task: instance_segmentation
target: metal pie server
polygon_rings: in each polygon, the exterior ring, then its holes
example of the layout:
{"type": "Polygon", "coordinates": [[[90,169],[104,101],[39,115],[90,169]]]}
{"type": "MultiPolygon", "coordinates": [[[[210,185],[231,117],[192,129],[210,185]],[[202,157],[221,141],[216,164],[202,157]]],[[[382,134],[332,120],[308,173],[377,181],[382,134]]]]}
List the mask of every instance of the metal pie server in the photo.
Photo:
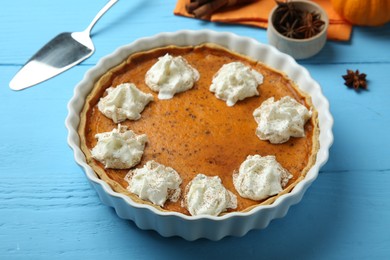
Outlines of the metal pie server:
{"type": "Polygon", "coordinates": [[[99,12],[88,27],[83,32],[67,32],[59,34],[45,45],[35,54],[28,61],[16,74],[9,84],[10,88],[14,90],[21,90],[30,87],[53,77],[65,71],[91,56],[95,50],[93,43],[90,37],[90,33],[93,27],[103,14],[111,8],[118,0],[110,0],[99,12]]]}

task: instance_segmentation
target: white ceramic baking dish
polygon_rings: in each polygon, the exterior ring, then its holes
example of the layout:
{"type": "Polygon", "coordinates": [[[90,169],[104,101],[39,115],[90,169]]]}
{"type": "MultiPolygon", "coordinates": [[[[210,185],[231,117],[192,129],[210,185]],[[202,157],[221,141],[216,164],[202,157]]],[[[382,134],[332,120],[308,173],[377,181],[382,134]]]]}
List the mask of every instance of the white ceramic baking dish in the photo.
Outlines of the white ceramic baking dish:
{"type": "Polygon", "coordinates": [[[140,39],[119,48],[113,53],[101,59],[98,64],[87,72],[81,82],[75,87],[74,94],[68,105],[68,115],[66,121],[66,126],[68,130],[68,142],[74,153],[75,160],[83,169],[87,178],[96,191],[103,203],[114,208],[120,218],[132,220],[141,229],[154,230],[163,236],[179,236],[187,240],[193,240],[201,238],[206,238],[212,240],[218,240],[226,236],[243,236],[251,229],[262,229],[268,226],[271,220],[285,216],[289,208],[300,201],[306,190],[317,177],[321,166],[327,161],[329,149],[333,141],[332,127],[333,119],[329,110],[329,103],[323,95],[319,84],[313,80],[308,71],[296,63],[294,59],[271,46],[259,42],[251,38],[243,37],[230,33],[206,30],[192,31],[185,30],[171,33],[161,33],[154,36],[140,39]],[[80,120],[79,116],[87,96],[90,92],[96,80],[109,69],[119,64],[132,53],[172,44],[181,46],[196,45],[207,42],[214,43],[262,62],[278,70],[285,72],[298,86],[312,97],[312,101],[318,112],[320,131],[320,148],[318,152],[316,162],[302,181],[298,183],[290,193],[280,196],[272,205],[259,206],[247,212],[235,212],[216,217],[212,216],[189,216],[174,212],[162,212],[151,206],[134,202],[128,197],[112,190],[110,186],[99,178],[87,163],[84,155],[79,146],[80,141],[77,131],[80,120]]]}

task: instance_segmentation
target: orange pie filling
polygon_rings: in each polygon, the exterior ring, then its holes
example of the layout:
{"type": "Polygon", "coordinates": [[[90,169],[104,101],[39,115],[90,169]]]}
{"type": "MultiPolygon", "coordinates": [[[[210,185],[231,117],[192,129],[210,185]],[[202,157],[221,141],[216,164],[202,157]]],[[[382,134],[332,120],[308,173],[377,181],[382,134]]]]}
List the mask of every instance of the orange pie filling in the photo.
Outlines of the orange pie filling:
{"type": "Polygon", "coordinates": [[[82,148],[88,163],[100,178],[109,184],[113,190],[131,197],[136,202],[150,205],[160,210],[180,212],[189,216],[190,213],[183,203],[187,185],[200,173],[209,176],[218,176],[231,197],[235,195],[237,200],[234,208],[229,208],[224,212],[247,211],[256,206],[270,204],[280,195],[290,192],[299,181],[303,179],[314,163],[319,146],[318,139],[319,131],[317,113],[309,96],[301,91],[285,74],[266,65],[213,44],[202,45],[185,47],[169,46],[132,54],[124,61],[101,76],[88,96],[80,116],[79,134],[82,148]],[[114,169],[105,167],[104,163],[93,158],[91,152],[97,144],[96,135],[118,129],[118,124],[98,110],[99,100],[107,95],[107,89],[125,83],[134,84],[145,96],[147,103],[138,120],[121,119],[120,125],[130,130],[136,135],[146,135],[147,139],[140,161],[129,169],[114,169]],[[261,140],[256,133],[258,125],[252,113],[268,99],[280,100],[287,95],[308,109],[312,115],[304,125],[304,137],[292,137],[287,141],[275,144],[267,140],[261,140]],[[241,165],[248,157],[253,155],[274,156],[278,162],[290,175],[284,179],[285,183],[283,190],[276,195],[258,200],[242,197],[235,188],[233,175],[237,173],[241,165]],[[166,54],[183,57],[189,64],[198,71],[199,75],[193,87],[176,94],[171,99],[159,99],[158,94],[150,89],[145,82],[145,76],[148,71],[158,60],[166,54]],[[221,67],[232,62],[241,62],[263,76],[263,81],[257,88],[258,94],[238,101],[231,107],[223,100],[217,98],[209,89],[214,77],[221,67]],[[176,198],[162,203],[153,203],[138,196],[128,190],[128,172],[137,173],[151,160],[157,163],[147,165],[163,165],[169,167],[169,171],[178,173],[181,179],[180,187],[174,187],[176,198]],[[180,196],[177,189],[181,190],[180,196]]]}

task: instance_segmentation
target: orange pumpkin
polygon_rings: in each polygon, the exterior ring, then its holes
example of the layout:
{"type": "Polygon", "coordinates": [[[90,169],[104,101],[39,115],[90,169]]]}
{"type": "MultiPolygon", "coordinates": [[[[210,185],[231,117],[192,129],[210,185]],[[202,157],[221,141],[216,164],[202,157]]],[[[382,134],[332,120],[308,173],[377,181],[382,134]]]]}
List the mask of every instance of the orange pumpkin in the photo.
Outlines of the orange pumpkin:
{"type": "Polygon", "coordinates": [[[382,25],[390,21],[390,0],[331,0],[334,9],[338,13],[348,21],[353,24],[358,25],[362,25],[375,26],[382,25]]]}

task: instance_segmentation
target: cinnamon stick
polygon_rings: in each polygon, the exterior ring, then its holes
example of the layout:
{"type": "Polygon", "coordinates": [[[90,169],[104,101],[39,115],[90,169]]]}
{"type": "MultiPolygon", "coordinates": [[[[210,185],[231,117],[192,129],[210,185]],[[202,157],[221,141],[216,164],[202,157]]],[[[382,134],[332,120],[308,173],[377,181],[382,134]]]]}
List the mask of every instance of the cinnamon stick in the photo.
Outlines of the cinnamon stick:
{"type": "Polygon", "coordinates": [[[213,1],[211,0],[190,0],[190,2],[185,5],[186,9],[188,13],[193,13],[194,10],[203,5],[206,3],[213,1]]]}
{"type": "Polygon", "coordinates": [[[214,0],[203,5],[193,11],[193,13],[195,16],[196,17],[207,19],[209,18],[211,14],[215,12],[215,11],[228,4],[229,0],[214,0]]]}
{"type": "Polygon", "coordinates": [[[212,14],[223,7],[230,7],[234,6],[238,4],[243,4],[255,1],[257,0],[190,0],[190,1],[186,6],[186,10],[197,18],[205,19],[209,19],[212,14]]]}

